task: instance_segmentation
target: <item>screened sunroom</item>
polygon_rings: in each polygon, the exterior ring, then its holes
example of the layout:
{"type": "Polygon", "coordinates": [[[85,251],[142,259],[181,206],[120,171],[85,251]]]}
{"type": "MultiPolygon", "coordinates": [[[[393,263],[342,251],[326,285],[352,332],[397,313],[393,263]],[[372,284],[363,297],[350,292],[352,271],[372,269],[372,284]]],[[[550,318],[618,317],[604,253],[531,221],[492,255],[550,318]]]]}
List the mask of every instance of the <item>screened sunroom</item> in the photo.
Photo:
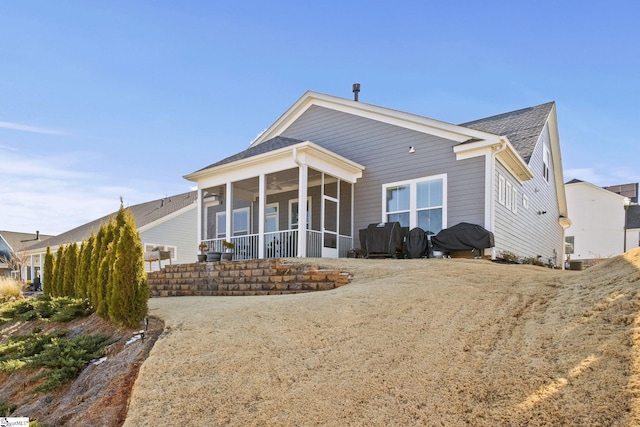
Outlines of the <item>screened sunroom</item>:
{"type": "Polygon", "coordinates": [[[198,184],[198,229],[199,243],[204,242],[210,250],[224,252],[223,241],[232,242],[235,260],[281,257],[346,257],[349,250],[353,248],[353,220],[354,186],[362,174],[364,167],[308,141],[277,137],[184,177],[198,184]]]}

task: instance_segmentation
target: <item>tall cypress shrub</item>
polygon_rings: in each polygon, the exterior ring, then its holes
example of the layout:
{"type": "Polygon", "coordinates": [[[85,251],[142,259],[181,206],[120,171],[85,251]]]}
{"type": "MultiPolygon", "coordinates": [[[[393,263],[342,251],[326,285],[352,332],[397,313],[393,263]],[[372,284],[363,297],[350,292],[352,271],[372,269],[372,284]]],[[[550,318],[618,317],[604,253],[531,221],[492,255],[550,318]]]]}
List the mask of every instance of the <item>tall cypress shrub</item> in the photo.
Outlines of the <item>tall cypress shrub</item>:
{"type": "Polygon", "coordinates": [[[84,260],[86,249],[86,242],[87,241],[83,240],[79,248],[78,252],[74,287],[74,291],[77,298],[85,298],[84,294],[83,283],[81,278],[83,274],[84,260]]]}
{"type": "Polygon", "coordinates": [[[64,264],[63,290],[61,295],[69,297],[75,298],[75,288],[77,267],[78,249],[77,243],[73,242],[66,247],[64,251],[64,255],[65,259],[64,264]]]}
{"type": "MultiPolygon", "coordinates": [[[[144,318],[148,311],[148,303],[149,293],[144,265],[143,246],[132,214],[121,207],[118,217],[122,213],[123,222],[115,247],[115,255],[111,280],[109,310],[109,317],[114,323],[132,328],[137,326],[144,318]]],[[[116,220],[116,225],[120,225],[116,220]]]]}
{"type": "Polygon", "coordinates": [[[63,282],[65,267],[64,268],[65,260],[64,254],[65,248],[63,245],[60,245],[56,252],[53,281],[52,292],[51,296],[58,297],[63,295],[63,282]]]}
{"type": "Polygon", "coordinates": [[[99,271],[103,255],[104,255],[103,248],[103,242],[106,232],[104,224],[101,225],[95,238],[91,259],[91,267],[89,275],[88,290],[88,296],[93,306],[97,308],[98,304],[98,295],[99,271]]]}
{"type": "Polygon", "coordinates": [[[98,272],[98,277],[96,285],[96,293],[97,297],[96,312],[103,318],[108,319],[108,304],[109,304],[107,292],[108,284],[112,266],[113,241],[113,221],[112,221],[105,225],[105,232],[101,251],[103,254],[100,260],[100,264],[98,272]]]}
{"type": "Polygon", "coordinates": [[[76,280],[76,293],[77,297],[90,299],[89,292],[89,285],[90,277],[93,246],[95,240],[95,236],[93,230],[88,240],[84,241],[81,247],[79,260],[78,261],[78,272],[76,280]]]}
{"type": "Polygon", "coordinates": [[[47,248],[44,259],[44,265],[42,279],[42,287],[44,295],[50,296],[53,279],[54,271],[54,259],[53,255],[49,246],[47,248]]]}

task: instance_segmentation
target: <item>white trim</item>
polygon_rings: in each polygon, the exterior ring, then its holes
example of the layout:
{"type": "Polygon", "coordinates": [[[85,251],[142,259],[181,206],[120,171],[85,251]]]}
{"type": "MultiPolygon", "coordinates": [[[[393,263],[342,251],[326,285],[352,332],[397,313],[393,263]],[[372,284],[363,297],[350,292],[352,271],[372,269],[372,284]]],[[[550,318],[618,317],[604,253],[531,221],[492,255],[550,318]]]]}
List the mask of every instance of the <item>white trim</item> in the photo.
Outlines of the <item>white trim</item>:
{"type": "MultiPolygon", "coordinates": [[[[409,198],[409,228],[411,229],[417,226],[417,218],[418,214],[417,201],[417,184],[431,181],[442,180],[442,229],[447,228],[447,174],[441,174],[407,180],[384,184],[382,185],[381,214],[381,222],[387,222],[386,199],[386,193],[388,188],[397,187],[408,184],[410,193],[409,198]]],[[[404,210],[397,212],[405,212],[404,210]]]]}
{"type": "Polygon", "coordinates": [[[315,92],[308,91],[296,101],[283,115],[250,144],[250,148],[279,135],[312,106],[317,106],[405,128],[459,142],[463,142],[473,138],[482,139],[495,139],[496,135],[481,131],[452,124],[417,115],[356,101],[315,92]]]}
{"type": "Polygon", "coordinates": [[[185,179],[196,182],[201,189],[223,185],[228,182],[239,181],[259,175],[272,173],[287,169],[298,167],[301,163],[326,172],[343,180],[354,183],[360,178],[365,167],[309,141],[305,141],[294,145],[270,151],[266,153],[198,171],[184,176],[185,179]]]}
{"type": "Polygon", "coordinates": [[[265,209],[265,219],[264,217],[265,225],[265,232],[267,233],[280,231],[279,220],[280,211],[279,206],[279,202],[272,202],[274,203],[270,203],[266,204],[265,209]],[[270,208],[275,208],[276,229],[274,230],[268,230],[267,227],[267,219],[274,217],[274,213],[269,213],[266,211],[270,208]]]}
{"type": "MultiPolygon", "coordinates": [[[[292,222],[292,203],[298,203],[298,217],[300,210],[299,198],[298,198],[288,200],[288,229],[293,229],[298,227],[299,221],[295,226],[292,222]]],[[[312,196],[307,196],[307,209],[308,217],[306,221],[306,229],[309,229],[312,221],[312,213],[309,207],[312,206],[312,196]]]]}
{"type": "MultiPolygon", "coordinates": [[[[228,239],[235,236],[235,233],[239,230],[235,229],[235,224],[231,224],[228,218],[228,209],[224,211],[216,211],[215,238],[217,239],[221,238],[228,239]],[[221,222],[219,217],[225,214],[225,222],[224,220],[225,228],[224,235],[219,234],[219,230],[218,226],[221,222]],[[230,228],[230,224],[232,228],[233,226],[231,233],[227,232],[230,228]]],[[[232,214],[233,215],[240,212],[246,211],[247,219],[247,230],[240,230],[239,231],[244,232],[246,231],[247,234],[251,234],[251,211],[249,206],[233,209],[232,214]]]]}
{"type": "Polygon", "coordinates": [[[502,205],[505,205],[506,184],[506,180],[504,176],[500,173],[498,176],[498,203],[502,205]]]}

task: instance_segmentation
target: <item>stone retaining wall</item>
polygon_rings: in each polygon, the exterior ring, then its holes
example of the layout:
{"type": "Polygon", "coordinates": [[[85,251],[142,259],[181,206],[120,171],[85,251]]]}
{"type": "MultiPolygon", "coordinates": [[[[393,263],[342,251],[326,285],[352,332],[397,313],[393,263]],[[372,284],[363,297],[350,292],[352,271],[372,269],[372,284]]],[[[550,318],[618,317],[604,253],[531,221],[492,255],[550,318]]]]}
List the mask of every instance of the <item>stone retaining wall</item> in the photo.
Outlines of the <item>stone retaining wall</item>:
{"type": "Polygon", "coordinates": [[[165,266],[161,271],[146,273],[151,297],[182,296],[213,296],[290,294],[332,289],[350,283],[350,274],[340,271],[319,269],[317,265],[286,263],[281,259],[266,259],[263,260],[208,262],[165,266]]]}

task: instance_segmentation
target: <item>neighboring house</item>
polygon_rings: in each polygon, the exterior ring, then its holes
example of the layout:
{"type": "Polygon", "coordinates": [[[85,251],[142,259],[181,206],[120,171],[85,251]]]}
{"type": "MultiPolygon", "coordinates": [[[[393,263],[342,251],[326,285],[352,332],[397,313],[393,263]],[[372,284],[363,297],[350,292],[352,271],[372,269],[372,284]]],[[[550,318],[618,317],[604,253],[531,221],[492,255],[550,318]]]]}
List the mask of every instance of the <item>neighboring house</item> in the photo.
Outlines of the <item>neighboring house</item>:
{"type": "MultiPolygon", "coordinates": [[[[169,251],[172,257],[168,260],[149,262],[145,263],[146,271],[156,271],[162,266],[172,263],[190,263],[196,261],[197,247],[197,237],[194,225],[197,217],[196,212],[197,203],[196,192],[189,192],[128,207],[134,218],[145,252],[150,252],[157,247],[164,251],[169,251]]],[[[29,246],[27,251],[30,257],[32,269],[43,264],[47,246],[55,254],[59,246],[75,242],[80,245],[82,241],[88,239],[92,232],[97,233],[101,225],[108,222],[111,217],[115,217],[117,211],[111,214],[95,220],[54,237],[46,241],[29,246]]]]}
{"type": "MultiPolygon", "coordinates": [[[[34,276],[31,271],[24,271],[21,276],[19,268],[27,262],[28,258],[25,249],[37,241],[45,241],[53,236],[47,235],[42,235],[38,232],[34,233],[26,233],[6,231],[0,231],[0,277],[12,277],[15,279],[31,280],[34,276]]],[[[35,269],[39,271],[39,264],[35,269]]]]}
{"type": "Polygon", "coordinates": [[[494,233],[496,247],[485,251],[485,256],[499,257],[501,253],[508,252],[521,256],[561,261],[564,244],[564,230],[569,224],[564,190],[555,103],[549,103],[458,125],[351,100],[308,91],[243,151],[185,176],[198,185],[198,237],[216,250],[224,238],[235,242],[237,258],[259,258],[275,256],[345,257],[350,249],[360,247],[359,230],[375,223],[396,221],[409,228],[419,227],[432,234],[461,222],[477,224],[494,233]]]}
{"type": "Polygon", "coordinates": [[[617,185],[603,188],[582,180],[574,179],[566,183],[565,190],[568,204],[572,219],[572,226],[566,231],[567,255],[569,259],[583,262],[588,265],[592,264],[600,259],[607,258],[617,255],[639,246],[640,234],[640,206],[632,202],[633,196],[637,201],[637,184],[617,185]]]}

